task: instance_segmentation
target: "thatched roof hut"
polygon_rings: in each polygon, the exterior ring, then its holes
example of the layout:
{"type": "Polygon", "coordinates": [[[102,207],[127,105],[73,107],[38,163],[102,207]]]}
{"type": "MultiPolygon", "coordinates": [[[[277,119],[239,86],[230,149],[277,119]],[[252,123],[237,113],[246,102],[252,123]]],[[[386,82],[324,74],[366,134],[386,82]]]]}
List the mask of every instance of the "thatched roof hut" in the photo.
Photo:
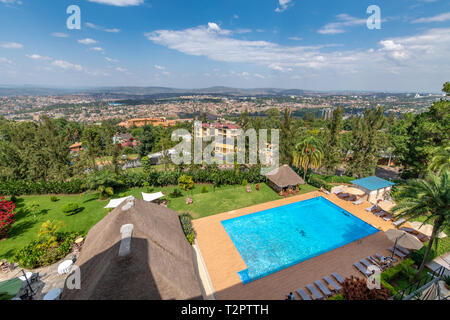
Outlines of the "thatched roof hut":
{"type": "Polygon", "coordinates": [[[193,251],[185,237],[176,212],[165,207],[133,198],[122,203],[91,229],[87,236],[79,258],[75,264],[80,267],[81,275],[81,289],[68,289],[66,282],[61,299],[70,300],[140,300],[201,299],[202,295],[194,260],[193,251]],[[124,225],[132,225],[132,235],[127,238],[124,225]]]}
{"type": "Polygon", "coordinates": [[[268,180],[269,180],[269,184],[275,191],[279,192],[286,189],[295,187],[300,184],[305,184],[305,182],[289,165],[284,165],[270,172],[265,175],[268,180]]]}

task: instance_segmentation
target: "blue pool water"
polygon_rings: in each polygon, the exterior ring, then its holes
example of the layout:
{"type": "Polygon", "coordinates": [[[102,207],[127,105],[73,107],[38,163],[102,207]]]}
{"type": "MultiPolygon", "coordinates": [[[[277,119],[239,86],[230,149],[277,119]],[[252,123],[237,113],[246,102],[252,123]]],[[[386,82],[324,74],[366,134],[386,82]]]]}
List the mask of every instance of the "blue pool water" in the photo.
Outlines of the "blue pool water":
{"type": "Polygon", "coordinates": [[[322,197],[307,200],[223,221],[222,224],[247,266],[247,269],[238,272],[241,280],[245,284],[329,251],[375,233],[379,230],[322,197]]]}

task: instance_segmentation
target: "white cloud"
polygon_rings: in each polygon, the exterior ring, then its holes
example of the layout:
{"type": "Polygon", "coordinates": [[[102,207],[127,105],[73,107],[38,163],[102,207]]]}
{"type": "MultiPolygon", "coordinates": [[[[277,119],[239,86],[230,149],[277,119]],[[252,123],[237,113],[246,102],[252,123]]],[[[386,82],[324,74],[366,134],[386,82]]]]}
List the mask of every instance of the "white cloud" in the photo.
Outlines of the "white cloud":
{"type": "Polygon", "coordinates": [[[360,25],[365,25],[366,23],[366,19],[362,19],[353,17],[348,15],[349,14],[338,14],[337,17],[339,21],[327,24],[320,29],[319,28],[318,33],[323,34],[338,34],[346,32],[346,28],[344,27],[348,27],[360,25]]]}
{"type": "Polygon", "coordinates": [[[25,55],[29,58],[35,60],[52,60],[52,58],[50,57],[42,56],[38,54],[32,54],[30,55],[25,55]]]}
{"type": "Polygon", "coordinates": [[[80,43],[86,45],[94,44],[98,42],[98,41],[95,40],[90,38],[85,38],[87,39],[81,39],[77,41],[80,43]]]}
{"type": "Polygon", "coordinates": [[[423,23],[442,22],[449,21],[450,19],[450,12],[446,12],[448,13],[443,13],[435,16],[429,17],[425,17],[417,19],[412,21],[412,23],[423,23]]]}
{"type": "Polygon", "coordinates": [[[105,60],[111,63],[118,63],[119,61],[120,60],[109,58],[111,57],[105,57],[105,60]]]}
{"type": "Polygon", "coordinates": [[[84,24],[89,28],[96,30],[98,30],[111,33],[119,33],[121,30],[117,28],[108,28],[101,26],[88,22],[84,24]]]}
{"type": "Polygon", "coordinates": [[[101,47],[92,47],[91,50],[99,52],[104,53],[105,50],[101,47]]]}
{"type": "Polygon", "coordinates": [[[55,37],[65,38],[70,36],[69,35],[65,33],[56,32],[51,34],[51,35],[55,37]]]}
{"type": "Polygon", "coordinates": [[[3,3],[7,5],[17,4],[21,5],[23,2],[19,0],[0,0],[0,3],[3,3]]]}
{"type": "Polygon", "coordinates": [[[290,37],[287,39],[291,40],[296,41],[300,41],[304,38],[298,37],[290,37]]]}
{"type": "Polygon", "coordinates": [[[0,44],[1,49],[2,48],[9,49],[18,49],[23,48],[23,45],[19,43],[13,42],[8,42],[0,44]]]}
{"type": "Polygon", "coordinates": [[[6,58],[2,57],[0,57],[0,63],[5,64],[12,64],[12,61],[6,58]]]}
{"type": "Polygon", "coordinates": [[[93,2],[101,4],[124,7],[129,6],[136,6],[140,5],[144,3],[144,0],[88,0],[89,2],[93,2]]]}
{"type": "Polygon", "coordinates": [[[63,69],[68,70],[82,71],[83,69],[83,67],[82,66],[77,64],[73,64],[69,62],[62,60],[56,60],[52,62],[52,65],[63,69]]]}
{"type": "MultiPolygon", "coordinates": [[[[315,46],[286,46],[267,41],[243,40],[235,38],[230,34],[223,35],[217,31],[213,32],[205,25],[182,30],[158,30],[145,35],[150,41],[191,56],[203,56],[215,61],[234,63],[244,63],[267,68],[281,73],[286,72],[293,72],[305,79],[314,73],[318,77],[328,78],[331,72],[335,77],[341,77],[347,84],[351,83],[349,77],[361,77],[353,83],[361,85],[363,79],[367,79],[368,83],[378,81],[384,85],[388,84],[387,77],[394,74],[401,74],[406,83],[410,81],[424,82],[425,87],[429,86],[429,79],[436,79],[436,74],[450,74],[450,65],[447,61],[450,50],[450,28],[428,30],[424,32],[405,37],[389,38],[382,39],[375,47],[367,49],[344,50],[331,45],[315,46]],[[428,83],[425,83],[426,75],[429,75],[428,83]],[[332,52],[328,48],[335,48],[332,52]]],[[[398,87],[398,79],[391,84],[398,87]]]]}
{"type": "Polygon", "coordinates": [[[282,12],[286,10],[290,4],[291,4],[292,0],[279,0],[279,8],[278,6],[275,10],[275,12],[282,12]]]}
{"type": "Polygon", "coordinates": [[[155,68],[159,70],[165,70],[165,67],[158,65],[154,65],[155,68]]]}

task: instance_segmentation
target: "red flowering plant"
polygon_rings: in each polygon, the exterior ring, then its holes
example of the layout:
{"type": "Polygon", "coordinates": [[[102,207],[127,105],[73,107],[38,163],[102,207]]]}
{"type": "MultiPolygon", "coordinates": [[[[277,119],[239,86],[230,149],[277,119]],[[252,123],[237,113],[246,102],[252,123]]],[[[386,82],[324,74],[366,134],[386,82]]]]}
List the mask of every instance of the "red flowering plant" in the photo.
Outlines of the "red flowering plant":
{"type": "Polygon", "coordinates": [[[4,197],[0,197],[0,239],[6,236],[6,235],[10,229],[11,225],[15,222],[14,216],[16,215],[15,209],[15,205],[13,202],[4,200],[4,197]]]}

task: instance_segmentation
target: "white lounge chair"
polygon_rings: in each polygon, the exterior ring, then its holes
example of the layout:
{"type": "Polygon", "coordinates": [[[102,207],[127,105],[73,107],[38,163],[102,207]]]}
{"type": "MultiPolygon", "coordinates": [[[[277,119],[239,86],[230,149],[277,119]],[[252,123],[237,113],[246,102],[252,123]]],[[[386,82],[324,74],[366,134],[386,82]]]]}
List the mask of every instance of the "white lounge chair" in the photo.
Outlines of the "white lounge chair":
{"type": "Polygon", "coordinates": [[[394,226],[398,226],[404,223],[405,221],[406,223],[406,219],[402,218],[401,219],[394,222],[393,223],[394,226]]]}
{"type": "Polygon", "coordinates": [[[151,202],[161,198],[165,196],[164,195],[162,192],[152,193],[151,194],[147,193],[141,192],[142,194],[143,200],[147,202],[151,202]]]}
{"type": "Polygon", "coordinates": [[[372,212],[373,210],[376,206],[377,205],[372,205],[371,207],[364,209],[368,212],[372,212]]]}
{"type": "Polygon", "coordinates": [[[120,204],[126,200],[133,198],[133,196],[129,196],[127,197],[120,198],[118,199],[114,199],[110,200],[110,202],[103,208],[108,208],[112,209],[117,207],[121,205],[120,204]]]}
{"type": "Polygon", "coordinates": [[[363,202],[363,198],[361,198],[358,200],[353,202],[354,205],[358,205],[362,203],[363,202]]]}

